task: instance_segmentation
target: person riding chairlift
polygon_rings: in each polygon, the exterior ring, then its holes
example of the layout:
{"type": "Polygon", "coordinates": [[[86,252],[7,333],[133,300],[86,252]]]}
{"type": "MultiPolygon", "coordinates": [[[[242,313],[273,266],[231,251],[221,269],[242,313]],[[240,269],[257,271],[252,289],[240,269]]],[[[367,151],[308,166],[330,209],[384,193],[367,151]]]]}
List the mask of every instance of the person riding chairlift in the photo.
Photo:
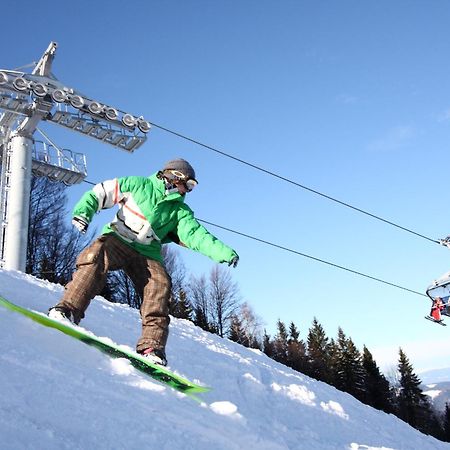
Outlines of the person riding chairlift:
{"type": "Polygon", "coordinates": [[[442,320],[441,313],[446,307],[447,306],[443,301],[441,297],[436,297],[433,301],[432,308],[431,306],[430,316],[436,321],[440,321],[442,320]]]}

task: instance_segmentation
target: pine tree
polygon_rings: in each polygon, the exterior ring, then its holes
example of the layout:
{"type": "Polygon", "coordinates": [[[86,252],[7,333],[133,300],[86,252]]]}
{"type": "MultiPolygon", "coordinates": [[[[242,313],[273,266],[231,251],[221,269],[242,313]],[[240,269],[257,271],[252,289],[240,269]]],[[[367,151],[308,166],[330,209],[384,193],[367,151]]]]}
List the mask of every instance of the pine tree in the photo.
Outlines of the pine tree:
{"type": "Polygon", "coordinates": [[[343,331],[339,326],[337,345],[338,350],[335,369],[335,386],[339,389],[352,395],[360,400],[364,400],[364,372],[361,355],[350,337],[348,339],[343,331]]]}
{"type": "Polygon", "coordinates": [[[313,322],[308,334],[307,341],[307,374],[316,379],[321,381],[330,382],[332,377],[329,371],[329,341],[321,324],[314,318],[313,322]]]}
{"type": "Polygon", "coordinates": [[[332,337],[329,342],[327,350],[328,358],[328,380],[327,382],[331,385],[336,387],[338,382],[338,378],[337,374],[338,368],[338,364],[340,353],[338,345],[332,337]]]}
{"type": "Polygon", "coordinates": [[[295,324],[291,321],[289,329],[289,335],[287,343],[287,365],[295,370],[303,372],[306,367],[306,347],[303,341],[299,339],[300,334],[295,324]]]}
{"type": "Polygon", "coordinates": [[[242,345],[248,348],[250,343],[243,329],[241,320],[240,320],[236,315],[232,317],[231,322],[229,335],[229,339],[242,345]]]}
{"type": "Polygon", "coordinates": [[[181,288],[178,293],[177,299],[175,303],[175,306],[171,312],[174,316],[181,319],[192,320],[192,316],[193,312],[192,307],[187,297],[185,290],[181,288]]]}
{"type": "Polygon", "coordinates": [[[283,364],[287,364],[288,357],[287,352],[288,354],[288,335],[285,324],[279,319],[277,323],[277,329],[278,331],[273,342],[273,351],[274,349],[273,359],[283,364]]]}
{"type": "Polygon", "coordinates": [[[194,317],[193,321],[195,325],[201,328],[206,331],[210,332],[214,332],[212,325],[209,323],[208,319],[205,314],[205,312],[201,307],[195,306],[197,307],[194,307],[193,315],[194,317]]]}
{"type": "Polygon", "coordinates": [[[446,442],[450,442],[450,404],[446,403],[445,407],[445,411],[443,419],[443,434],[442,439],[446,442]]]}
{"type": "Polygon", "coordinates": [[[392,390],[388,381],[384,375],[380,371],[370,351],[364,345],[362,363],[364,370],[364,385],[365,397],[364,399],[365,403],[377,409],[390,413],[394,411],[392,390]]]}
{"type": "Polygon", "coordinates": [[[400,347],[399,354],[399,359],[398,370],[400,377],[400,389],[397,400],[398,406],[398,417],[424,433],[435,435],[439,433],[436,416],[433,412],[428,399],[424,394],[420,387],[421,381],[415,373],[406,355],[400,347]]]}
{"type": "Polygon", "coordinates": [[[268,331],[264,330],[263,341],[263,351],[269,358],[273,358],[274,352],[274,348],[273,343],[270,336],[267,332],[268,331]]]}

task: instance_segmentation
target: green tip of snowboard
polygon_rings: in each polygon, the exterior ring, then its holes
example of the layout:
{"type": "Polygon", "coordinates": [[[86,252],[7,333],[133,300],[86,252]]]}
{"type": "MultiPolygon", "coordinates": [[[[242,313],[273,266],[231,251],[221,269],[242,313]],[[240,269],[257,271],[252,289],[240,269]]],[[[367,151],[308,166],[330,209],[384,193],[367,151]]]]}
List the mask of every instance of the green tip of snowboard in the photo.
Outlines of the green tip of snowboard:
{"type": "Polygon", "coordinates": [[[0,305],[10,310],[21,314],[44,326],[56,329],[90,346],[94,347],[110,356],[114,358],[126,358],[138,370],[150,376],[154,379],[178,391],[193,396],[190,394],[202,393],[210,391],[210,388],[196,384],[174,373],[162,366],[154,364],[149,361],[140,355],[131,351],[124,349],[113,343],[107,342],[96,336],[76,326],[67,325],[63,323],[56,321],[42,314],[22,307],[10,302],[4,298],[0,296],[0,305]]]}

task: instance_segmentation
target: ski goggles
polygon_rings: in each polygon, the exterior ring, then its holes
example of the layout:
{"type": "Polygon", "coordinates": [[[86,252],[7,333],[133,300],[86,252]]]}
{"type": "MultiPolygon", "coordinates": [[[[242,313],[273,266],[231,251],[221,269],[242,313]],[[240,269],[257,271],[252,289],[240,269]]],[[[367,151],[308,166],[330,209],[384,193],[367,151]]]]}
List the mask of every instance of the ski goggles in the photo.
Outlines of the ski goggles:
{"type": "Polygon", "coordinates": [[[164,173],[165,176],[171,183],[178,184],[180,183],[184,185],[187,191],[190,192],[196,187],[198,183],[197,180],[189,178],[190,179],[186,179],[187,177],[181,172],[177,170],[166,170],[164,173]]]}

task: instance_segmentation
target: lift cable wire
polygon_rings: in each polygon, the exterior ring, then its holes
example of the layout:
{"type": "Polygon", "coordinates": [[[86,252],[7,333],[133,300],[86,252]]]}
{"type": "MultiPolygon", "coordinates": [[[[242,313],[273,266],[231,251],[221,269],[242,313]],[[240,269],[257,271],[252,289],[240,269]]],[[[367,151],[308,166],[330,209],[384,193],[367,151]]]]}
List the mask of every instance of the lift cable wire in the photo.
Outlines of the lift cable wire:
{"type": "Polygon", "coordinates": [[[333,197],[306,186],[299,183],[276,173],[244,160],[236,157],[225,152],[177,132],[152,122],[150,122],[153,126],[173,135],[210,150],[228,158],[243,164],[274,177],[296,186],[334,202],[380,221],[427,240],[440,245],[440,240],[433,239],[417,232],[388,220],[333,197]]]}
{"type": "Polygon", "coordinates": [[[354,274],[363,277],[400,289],[422,296],[426,297],[426,295],[422,293],[399,285],[391,282],[386,281],[376,277],[333,263],[283,246],[270,242],[266,240],[231,229],[202,219],[197,219],[201,222],[221,229],[256,241],[294,254],[331,266],[354,274]]]}
{"type": "MultiPolygon", "coordinates": [[[[216,227],[221,229],[241,236],[267,245],[304,257],[351,273],[363,277],[406,291],[422,296],[426,297],[426,295],[422,293],[399,285],[391,282],[386,281],[376,277],[368,275],[363,273],[340,265],[306,254],[278,244],[273,243],[269,241],[228,228],[202,219],[197,219],[199,222],[216,227]]],[[[86,183],[93,185],[97,184],[84,179],[85,184],[86,183]]]]}

